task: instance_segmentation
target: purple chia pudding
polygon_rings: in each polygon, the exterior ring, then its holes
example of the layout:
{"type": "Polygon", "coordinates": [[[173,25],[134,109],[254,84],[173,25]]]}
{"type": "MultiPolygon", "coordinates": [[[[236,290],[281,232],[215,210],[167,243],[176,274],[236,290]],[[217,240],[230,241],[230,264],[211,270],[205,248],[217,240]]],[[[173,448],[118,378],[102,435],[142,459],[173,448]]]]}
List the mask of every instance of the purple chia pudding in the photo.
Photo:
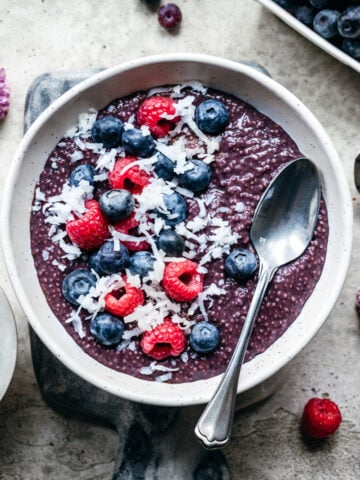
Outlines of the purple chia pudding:
{"type": "MultiPolygon", "coordinates": [[[[32,253],[39,281],[50,308],[71,337],[87,354],[108,367],[138,378],[179,383],[205,379],[222,373],[227,366],[240,334],[257,283],[257,272],[248,280],[240,282],[229,277],[224,270],[225,259],[234,248],[253,249],[248,235],[254,210],[265,188],[280,169],[292,160],[302,156],[296,144],[279,125],[247,103],[233,96],[206,87],[194,81],[187,85],[165,87],[146,92],[137,92],[125,98],[116,99],[98,112],[91,111],[79,117],[79,123],[67,132],[51,153],[39,178],[34,197],[30,222],[32,253]],[[92,140],[91,127],[95,120],[110,114],[119,118],[128,126],[138,128],[136,112],[145,99],[155,95],[172,98],[176,106],[177,122],[164,138],[155,138],[156,148],[175,162],[180,173],[183,159],[196,158],[210,165],[212,176],[210,184],[204,193],[194,193],[180,187],[175,179],[169,181],[157,178],[152,157],[135,159],[151,178],[148,198],[160,197],[163,191],[176,191],[182,195],[188,207],[186,220],[176,226],[176,231],[184,237],[186,246],[183,256],[198,264],[204,278],[203,291],[194,301],[178,303],[174,301],[158,306],[151,285],[145,292],[145,304],[125,321],[125,335],[118,344],[108,347],[96,340],[89,330],[89,318],[104,307],[99,292],[87,311],[88,302],[78,309],[67,302],[61,293],[64,276],[78,267],[87,268],[88,254],[72,243],[66,232],[66,222],[73,217],[74,194],[71,202],[67,203],[68,179],[71,172],[78,164],[92,164],[96,169],[95,186],[86,185],[78,194],[79,206],[87,199],[98,199],[101,193],[109,189],[108,175],[117,159],[127,156],[122,147],[105,148],[92,140]],[[188,341],[181,355],[157,361],[143,353],[141,346],[141,333],[154,327],[165,317],[174,317],[188,339],[193,324],[205,319],[218,327],[220,334],[220,345],[211,354],[200,354],[192,349],[188,341]],[[229,114],[229,122],[220,135],[206,135],[198,129],[194,121],[194,109],[206,99],[217,99],[225,105],[229,114]]],[[[264,351],[281,336],[296,319],[319,279],[325,260],[328,235],[328,223],[326,205],[322,199],[316,230],[310,245],[300,258],[278,270],[267,292],[255,325],[246,356],[246,362],[264,351]]],[[[154,215],[153,204],[145,214],[151,219],[150,250],[156,249],[155,237],[164,226],[154,215]]],[[[160,251],[160,261],[167,262],[166,256],[160,251]]],[[[161,279],[157,278],[157,289],[161,288],[161,279]]]]}

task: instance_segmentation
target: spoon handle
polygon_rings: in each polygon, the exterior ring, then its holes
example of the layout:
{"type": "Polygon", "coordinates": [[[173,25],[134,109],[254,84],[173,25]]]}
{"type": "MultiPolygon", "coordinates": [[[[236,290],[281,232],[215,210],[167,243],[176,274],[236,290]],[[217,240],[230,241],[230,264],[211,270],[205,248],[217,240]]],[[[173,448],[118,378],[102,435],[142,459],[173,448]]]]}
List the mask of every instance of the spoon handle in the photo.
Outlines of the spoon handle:
{"type": "Polygon", "coordinates": [[[195,434],[203,443],[206,448],[218,448],[224,446],[228,441],[230,436],[239,375],[253,327],[268,285],[272,278],[277,268],[271,267],[265,267],[261,263],[259,274],[259,278],[255,292],[237,344],[228,366],[212,398],[207,405],[198,422],[195,428],[195,434]]]}

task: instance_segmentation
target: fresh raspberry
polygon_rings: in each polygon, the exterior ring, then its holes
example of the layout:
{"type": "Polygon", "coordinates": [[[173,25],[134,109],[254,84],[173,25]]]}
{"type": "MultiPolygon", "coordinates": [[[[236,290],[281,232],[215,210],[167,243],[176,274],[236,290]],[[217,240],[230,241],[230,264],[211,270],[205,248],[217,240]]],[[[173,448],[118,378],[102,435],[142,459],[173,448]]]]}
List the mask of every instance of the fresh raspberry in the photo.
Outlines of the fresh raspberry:
{"type": "MultiPolygon", "coordinates": [[[[137,225],[138,227],[139,223],[135,218],[135,213],[133,212],[130,216],[121,221],[114,224],[114,227],[118,232],[134,236],[138,236],[137,225]]],[[[121,242],[128,250],[133,251],[138,251],[147,250],[151,247],[148,242],[144,240],[138,242],[134,241],[121,240],[121,242]]]]}
{"type": "Polygon", "coordinates": [[[101,246],[110,236],[107,220],[101,211],[98,202],[95,200],[89,200],[84,203],[87,210],[82,217],[67,222],[66,227],[66,231],[71,241],[84,250],[93,250],[101,246]]]}
{"type": "Polygon", "coordinates": [[[157,360],[161,360],[171,356],[178,356],[184,351],[186,343],[186,338],[182,329],[169,318],[165,318],[163,323],[157,326],[150,331],[144,332],[141,342],[142,349],[145,354],[157,360]]]}
{"type": "Polygon", "coordinates": [[[107,294],[104,299],[105,301],[105,310],[117,316],[124,317],[131,314],[137,307],[144,304],[145,297],[143,291],[140,289],[135,287],[128,282],[127,281],[125,275],[123,278],[124,282],[124,286],[119,290],[113,291],[107,294]]]}
{"type": "Polygon", "coordinates": [[[342,420],[342,415],[337,405],[329,399],[315,398],[311,398],[305,406],[302,420],[305,433],[315,438],[324,438],[334,433],[338,428],[342,420]]]}
{"type": "Polygon", "coordinates": [[[6,83],[6,73],[4,68],[0,66],[0,120],[4,119],[9,109],[10,104],[9,101],[10,94],[10,90],[7,84],[6,83]]]}
{"type": "Polygon", "coordinates": [[[180,118],[179,116],[175,116],[176,113],[175,102],[171,99],[167,97],[155,96],[145,99],[144,101],[140,106],[137,112],[137,120],[140,125],[146,125],[154,136],[160,138],[166,136],[180,118]]]}
{"type": "Polygon", "coordinates": [[[197,272],[198,265],[190,260],[184,260],[186,261],[170,262],[166,265],[162,281],[162,285],[167,295],[174,300],[181,302],[190,301],[194,299],[203,289],[203,281],[204,275],[197,272]]]}
{"type": "Polygon", "coordinates": [[[139,165],[135,165],[127,169],[123,172],[126,167],[133,162],[136,161],[136,157],[124,157],[117,160],[113,169],[109,174],[109,182],[112,189],[124,189],[129,191],[130,193],[135,194],[141,193],[144,187],[149,184],[151,176],[149,173],[142,169],[141,169],[139,165]]]}

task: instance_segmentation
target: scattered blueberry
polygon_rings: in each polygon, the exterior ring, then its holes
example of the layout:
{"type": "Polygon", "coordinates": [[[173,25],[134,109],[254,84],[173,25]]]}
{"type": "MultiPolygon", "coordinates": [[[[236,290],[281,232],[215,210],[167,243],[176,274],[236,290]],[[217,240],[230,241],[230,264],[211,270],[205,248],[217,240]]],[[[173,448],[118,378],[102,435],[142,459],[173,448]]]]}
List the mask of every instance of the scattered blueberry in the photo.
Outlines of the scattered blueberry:
{"type": "Polygon", "coordinates": [[[254,253],[247,249],[237,249],[232,251],[225,261],[225,271],[227,275],[233,278],[238,281],[246,280],[248,278],[254,273],[257,267],[257,261],[256,257],[254,253]]]}
{"type": "Polygon", "coordinates": [[[159,235],[156,242],[158,248],[165,252],[168,256],[181,256],[185,248],[185,241],[183,237],[173,230],[162,230],[159,235]]]}
{"type": "Polygon", "coordinates": [[[99,248],[99,264],[101,268],[106,274],[110,274],[122,272],[128,267],[129,263],[129,253],[126,247],[120,242],[118,251],[114,249],[114,242],[111,240],[106,242],[99,248]]]}
{"type": "Polygon", "coordinates": [[[355,39],[350,39],[344,38],[343,40],[342,47],[343,51],[352,57],[356,59],[360,60],[360,37],[355,39]]]}
{"type": "Polygon", "coordinates": [[[197,106],[195,112],[195,119],[196,123],[200,129],[205,133],[210,134],[218,134],[222,132],[225,128],[228,123],[229,119],[229,114],[227,109],[223,103],[217,100],[210,99],[204,101],[197,106]]]}
{"type": "Polygon", "coordinates": [[[210,183],[212,174],[209,166],[205,162],[198,160],[194,159],[189,161],[193,166],[193,168],[185,171],[184,173],[179,175],[179,185],[195,193],[202,192],[208,188],[210,183]]]}
{"type": "Polygon", "coordinates": [[[90,331],[93,336],[102,344],[108,346],[113,345],[119,343],[122,338],[125,329],[124,324],[120,318],[112,315],[106,312],[102,312],[93,317],[90,322],[90,331]]]}
{"type": "Polygon", "coordinates": [[[97,143],[102,143],[105,148],[113,148],[119,146],[121,142],[123,130],[123,122],[118,118],[111,115],[103,117],[95,122],[92,128],[92,136],[93,140],[97,143]]]}
{"type": "Polygon", "coordinates": [[[93,166],[89,164],[81,164],[74,168],[70,174],[69,179],[69,183],[70,185],[75,187],[79,186],[80,182],[82,181],[86,181],[91,185],[95,184],[94,183],[94,177],[96,173],[94,166],[93,166]]]}
{"type": "Polygon", "coordinates": [[[357,7],[350,7],[343,12],[340,16],[338,20],[338,29],[341,36],[347,38],[352,38],[352,39],[360,37],[360,6],[357,7]]]}
{"type": "Polygon", "coordinates": [[[126,152],[131,155],[147,158],[154,154],[155,147],[155,143],[153,137],[149,134],[144,134],[141,129],[131,128],[124,131],[122,135],[122,145],[126,152]]]}
{"type": "Polygon", "coordinates": [[[164,213],[165,212],[158,211],[159,215],[165,218],[166,224],[170,226],[174,226],[180,223],[185,220],[188,211],[186,202],[182,196],[179,193],[175,192],[170,194],[164,194],[163,196],[165,205],[168,212],[164,213]]]}
{"type": "Polygon", "coordinates": [[[142,0],[143,2],[144,3],[150,7],[152,7],[157,6],[160,2],[160,0],[142,0]]]}
{"type": "Polygon", "coordinates": [[[174,175],[174,171],[176,164],[166,156],[159,152],[157,155],[157,160],[154,164],[154,170],[157,176],[167,181],[171,181],[173,179],[174,175]]]}
{"type": "Polygon", "coordinates": [[[182,14],[180,8],[176,4],[172,3],[168,3],[161,6],[158,11],[158,20],[161,26],[166,29],[170,30],[174,29],[180,25],[182,18],[182,14]]]}
{"type": "Polygon", "coordinates": [[[131,193],[126,190],[120,189],[116,189],[112,190],[108,190],[101,195],[99,199],[99,203],[100,209],[104,215],[108,218],[111,223],[115,223],[129,216],[133,210],[135,205],[134,197],[131,193]]]}
{"type": "Polygon", "coordinates": [[[139,275],[141,277],[146,277],[153,268],[154,263],[155,259],[151,253],[147,251],[138,251],[133,254],[130,258],[129,271],[130,269],[131,274],[135,275],[139,275]]]}
{"type": "Polygon", "coordinates": [[[323,38],[328,39],[335,37],[338,33],[337,23],[340,16],[340,12],[333,10],[329,10],[325,9],[318,12],[314,18],[313,23],[313,27],[316,32],[323,38]]]}
{"type": "Polygon", "coordinates": [[[209,353],[213,351],[218,347],[220,340],[220,334],[218,328],[213,324],[206,321],[202,321],[195,324],[192,329],[189,339],[189,343],[192,349],[199,353],[209,353]]]}
{"type": "Polygon", "coordinates": [[[83,268],[72,271],[64,277],[62,284],[62,292],[64,297],[67,301],[73,305],[78,306],[79,304],[79,297],[83,295],[84,296],[88,294],[90,290],[90,288],[96,285],[96,279],[95,275],[88,270],[83,268]]]}
{"type": "Polygon", "coordinates": [[[298,20],[306,25],[311,26],[313,25],[313,21],[317,13],[317,9],[314,7],[310,5],[299,5],[294,8],[294,15],[298,20]]]}

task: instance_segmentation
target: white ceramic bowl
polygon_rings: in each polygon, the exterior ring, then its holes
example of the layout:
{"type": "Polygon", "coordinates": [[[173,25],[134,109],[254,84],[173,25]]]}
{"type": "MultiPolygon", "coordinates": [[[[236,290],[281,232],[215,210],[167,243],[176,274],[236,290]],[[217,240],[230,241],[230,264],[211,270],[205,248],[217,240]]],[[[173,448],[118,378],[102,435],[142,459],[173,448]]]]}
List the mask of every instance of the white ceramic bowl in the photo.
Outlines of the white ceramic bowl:
{"type": "Polygon", "coordinates": [[[17,353],[17,334],[16,327],[12,311],[9,303],[2,289],[0,287],[0,330],[1,334],[0,341],[0,401],[2,400],[9,386],[15,369],[17,353]]]}
{"type": "MultiPolygon", "coordinates": [[[[143,58],[120,65],[97,74],[73,88],[56,101],[36,120],[23,139],[15,155],[6,185],[2,215],[2,239],[8,271],[16,294],[33,329],[54,355],[76,374],[93,384],[116,395],[136,401],[169,406],[197,404],[207,402],[219,381],[219,377],[183,384],[169,384],[140,380],[107,368],[89,356],[74,342],[51,312],[38,282],[30,250],[29,216],[35,184],[49,154],[68,128],[76,123],[79,113],[86,111],[91,107],[98,109],[114,99],[139,90],[167,84],[175,84],[196,79],[207,85],[235,95],[248,102],[280,124],[296,142],[302,152],[316,163],[320,172],[329,216],[330,234],[325,265],[321,278],[299,317],[281,338],[265,351],[244,365],[237,392],[258,392],[265,392],[268,385],[273,386],[278,373],[312,338],[328,316],[338,297],[347,271],[350,255],[352,231],[352,211],[350,194],[338,156],[327,135],[316,119],[298,99],[275,81],[247,66],[223,59],[195,54],[173,54],[143,58]]],[[[247,404],[256,399],[252,395],[247,404]]]]}

